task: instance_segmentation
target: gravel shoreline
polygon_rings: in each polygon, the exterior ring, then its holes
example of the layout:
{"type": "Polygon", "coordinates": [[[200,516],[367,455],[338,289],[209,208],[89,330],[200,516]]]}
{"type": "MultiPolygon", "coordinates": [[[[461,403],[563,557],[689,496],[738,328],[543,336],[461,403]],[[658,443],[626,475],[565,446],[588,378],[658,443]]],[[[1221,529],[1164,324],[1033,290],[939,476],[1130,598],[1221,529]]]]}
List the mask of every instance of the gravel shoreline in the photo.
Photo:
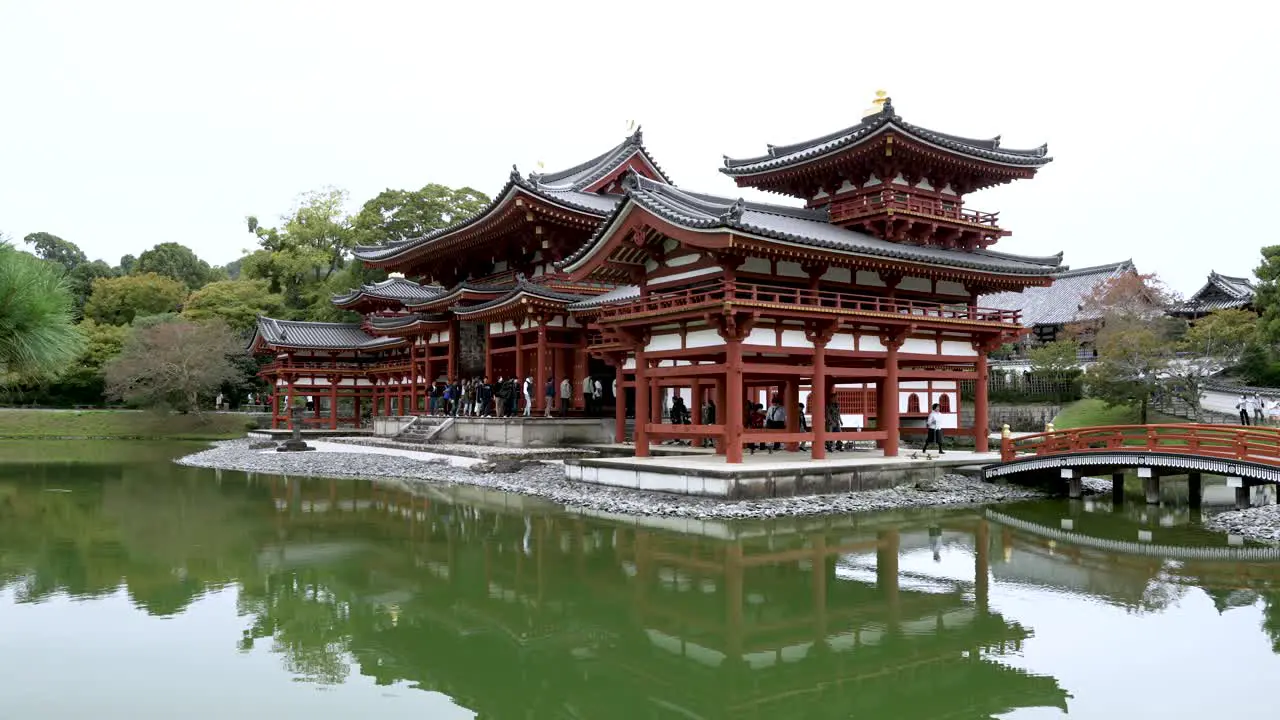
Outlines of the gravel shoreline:
{"type": "Polygon", "coordinates": [[[745,500],[726,500],[681,496],[571,482],[564,478],[562,465],[554,462],[530,462],[515,473],[480,472],[488,464],[476,458],[445,456],[433,461],[373,452],[326,452],[283,453],[251,449],[245,439],[217,443],[213,448],[176,460],[179,465],[292,476],[401,480],[411,484],[468,485],[544,498],[567,506],[620,514],[705,519],[737,519],[795,517],[948,505],[972,505],[1046,497],[1039,491],[1011,485],[995,485],[958,475],[946,475],[936,480],[890,489],[831,495],[745,500]]]}
{"type": "Polygon", "coordinates": [[[1244,537],[1249,540],[1267,542],[1280,541],[1280,505],[1267,505],[1244,509],[1227,511],[1214,516],[1205,522],[1206,528],[1244,537]]]}

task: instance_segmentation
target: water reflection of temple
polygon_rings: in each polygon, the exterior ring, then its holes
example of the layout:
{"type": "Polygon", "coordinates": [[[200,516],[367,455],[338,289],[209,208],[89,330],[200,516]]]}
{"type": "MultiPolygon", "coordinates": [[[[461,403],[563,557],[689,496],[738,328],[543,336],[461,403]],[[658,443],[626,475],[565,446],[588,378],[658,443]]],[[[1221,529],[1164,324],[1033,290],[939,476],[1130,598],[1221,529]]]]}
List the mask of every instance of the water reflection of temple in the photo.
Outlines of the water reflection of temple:
{"type": "Polygon", "coordinates": [[[356,604],[381,605],[386,617],[352,642],[361,670],[382,682],[407,681],[446,693],[484,717],[818,717],[987,718],[1020,707],[1065,707],[1066,695],[1052,678],[1029,675],[1001,662],[1001,655],[1018,650],[1031,632],[989,610],[987,601],[989,525],[974,513],[946,514],[935,521],[950,534],[966,533],[977,548],[971,580],[922,584],[898,569],[899,553],[931,544],[930,523],[875,516],[827,521],[822,529],[791,532],[781,528],[727,538],[672,533],[541,511],[537,500],[512,509],[512,497],[459,488],[425,497],[352,483],[282,481],[275,487],[280,542],[264,551],[261,562],[276,571],[305,569],[309,563],[329,567],[344,552],[358,572],[349,576],[356,604]]]}

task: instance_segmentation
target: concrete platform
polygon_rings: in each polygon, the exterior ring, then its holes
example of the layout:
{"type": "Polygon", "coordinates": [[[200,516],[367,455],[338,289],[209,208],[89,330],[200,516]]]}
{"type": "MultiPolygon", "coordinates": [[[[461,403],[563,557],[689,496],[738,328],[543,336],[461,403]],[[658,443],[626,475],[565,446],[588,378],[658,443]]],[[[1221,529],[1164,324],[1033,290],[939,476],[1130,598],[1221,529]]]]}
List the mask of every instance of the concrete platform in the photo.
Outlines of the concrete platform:
{"type": "MultiPolygon", "coordinates": [[[[328,429],[304,428],[300,430],[300,434],[303,439],[325,438],[334,437],[350,437],[371,436],[371,431],[367,429],[358,429],[350,428],[333,430],[328,429]]],[[[246,434],[249,438],[256,439],[284,440],[292,437],[292,429],[273,429],[265,428],[250,431],[246,434]]]]}
{"type": "Polygon", "coordinates": [[[727,464],[723,456],[708,454],[638,458],[585,458],[564,460],[568,480],[634,489],[729,499],[797,496],[880,489],[935,478],[964,466],[983,465],[998,461],[998,454],[956,450],[940,456],[911,458],[911,450],[898,457],[885,458],[878,449],[833,454],[826,460],[812,460],[807,452],[761,452],[745,456],[742,464],[727,464]]]}

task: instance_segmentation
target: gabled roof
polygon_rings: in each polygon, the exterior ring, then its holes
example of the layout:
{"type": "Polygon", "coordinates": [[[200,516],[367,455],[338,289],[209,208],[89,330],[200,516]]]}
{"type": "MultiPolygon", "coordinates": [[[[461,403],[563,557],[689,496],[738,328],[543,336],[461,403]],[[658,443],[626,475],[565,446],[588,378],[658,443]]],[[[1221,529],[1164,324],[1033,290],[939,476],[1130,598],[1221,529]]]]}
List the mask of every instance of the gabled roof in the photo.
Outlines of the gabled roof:
{"type": "Polygon", "coordinates": [[[1184,302],[1171,309],[1171,313],[1177,315],[1204,315],[1218,310],[1243,308],[1252,306],[1256,289],[1248,278],[1221,275],[1211,270],[1205,285],[1184,302]]]}
{"type": "Polygon", "coordinates": [[[636,299],[640,296],[640,287],[635,285],[623,285],[605,293],[577,301],[568,306],[569,311],[589,310],[610,303],[636,299]]]}
{"type": "Polygon", "coordinates": [[[496,297],[506,293],[510,289],[510,285],[497,285],[464,281],[433,297],[415,304],[406,304],[411,310],[419,310],[426,307],[445,308],[451,307],[454,302],[463,299],[466,295],[496,297]]]}
{"type": "Polygon", "coordinates": [[[407,304],[425,301],[444,292],[442,287],[434,285],[423,285],[398,276],[377,283],[367,284],[341,295],[336,295],[331,298],[333,304],[339,306],[349,305],[366,298],[407,304]]]}
{"type": "Polygon", "coordinates": [[[378,337],[366,333],[358,323],[334,323],[282,320],[259,316],[257,320],[257,326],[251,347],[259,341],[271,347],[346,350],[378,349],[396,346],[404,341],[398,338],[378,337]]]}
{"type": "Polygon", "coordinates": [[[528,280],[522,278],[505,294],[493,300],[470,306],[453,308],[453,312],[461,317],[487,312],[510,304],[524,298],[534,298],[560,305],[564,305],[588,299],[592,296],[588,294],[574,294],[552,289],[541,283],[528,280]]]}
{"type": "Polygon", "coordinates": [[[1058,269],[1062,256],[1026,257],[986,250],[966,251],[896,243],[830,224],[826,208],[810,209],[745,201],[686,191],[629,173],[624,182],[627,200],[604,222],[591,240],[558,266],[570,270],[583,263],[602,242],[628,205],[638,206],[674,224],[693,230],[723,230],[766,239],[847,253],[1012,275],[1044,276],[1058,269]]]}
{"type": "Polygon", "coordinates": [[[446,323],[450,321],[447,316],[440,314],[409,313],[401,315],[370,315],[366,317],[365,323],[370,329],[381,332],[411,328],[420,324],[446,323]]]}
{"type": "Polygon", "coordinates": [[[1051,162],[1046,145],[1031,149],[1012,149],[1000,147],[1000,136],[990,139],[973,139],[942,133],[908,123],[897,115],[890,101],[886,101],[881,111],[863,118],[858,124],[814,139],[788,145],[769,145],[767,154],[750,158],[736,159],[725,156],[721,172],[731,176],[744,176],[767,172],[802,164],[859,144],[891,130],[895,130],[918,141],[987,162],[1026,167],[1039,167],[1051,162]]]}
{"type": "Polygon", "coordinates": [[[984,308],[1020,311],[1023,324],[1028,327],[1040,325],[1059,325],[1093,319],[1081,316],[1081,307],[1085,300],[1100,284],[1129,273],[1137,272],[1131,259],[1116,263],[1063,271],[1053,274],[1053,284],[1046,287],[1030,287],[1020,292],[1003,292],[979,297],[978,304],[984,308]]]}
{"type": "Polygon", "coordinates": [[[506,205],[517,194],[528,194],[560,207],[588,215],[602,218],[612,211],[621,199],[618,194],[605,194],[589,191],[592,185],[622,168],[634,157],[639,156],[666,182],[667,178],[643,146],[641,131],[638,129],[621,143],[602,154],[576,166],[557,172],[522,176],[517,167],[513,167],[507,182],[490,203],[476,214],[421,237],[383,245],[357,246],[352,253],[361,260],[376,261],[388,260],[437,241],[477,224],[494,211],[506,205]]]}

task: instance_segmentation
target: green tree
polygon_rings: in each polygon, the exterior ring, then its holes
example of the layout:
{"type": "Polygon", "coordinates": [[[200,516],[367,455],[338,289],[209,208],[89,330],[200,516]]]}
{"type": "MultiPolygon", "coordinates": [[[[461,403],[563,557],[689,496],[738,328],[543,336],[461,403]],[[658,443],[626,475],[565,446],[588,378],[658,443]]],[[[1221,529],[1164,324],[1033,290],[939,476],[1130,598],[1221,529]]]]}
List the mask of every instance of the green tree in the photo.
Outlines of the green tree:
{"type": "Polygon", "coordinates": [[[83,251],[76,244],[46,232],[29,233],[24,238],[25,243],[33,246],[33,251],[36,256],[62,266],[66,272],[70,273],[77,266],[88,261],[83,251]]]}
{"type": "Polygon", "coordinates": [[[1028,353],[1032,372],[1049,377],[1060,377],[1076,373],[1079,369],[1078,348],[1077,343],[1071,340],[1060,340],[1032,348],[1028,353]]]}
{"type": "Polygon", "coordinates": [[[183,284],[190,290],[195,290],[218,278],[218,274],[204,261],[197,257],[192,250],[178,243],[169,242],[160,244],[140,254],[132,270],[134,274],[152,273],[171,278],[183,284]]]}
{"type": "Polygon", "coordinates": [[[68,280],[74,299],[74,308],[77,317],[83,317],[84,306],[92,292],[94,281],[103,278],[117,277],[117,272],[100,259],[90,262],[81,263],[71,270],[68,276],[68,280]]]}
{"type": "Polygon", "coordinates": [[[265,281],[225,280],[211,283],[191,294],[184,304],[183,317],[196,321],[218,318],[224,321],[234,330],[243,332],[254,327],[258,315],[278,316],[283,308],[283,297],[269,292],[265,281]]]}
{"type": "Polygon", "coordinates": [[[84,340],[73,325],[72,298],[61,267],[19,251],[7,244],[0,244],[0,385],[54,376],[72,362],[80,351],[84,340]]]}
{"type": "Polygon", "coordinates": [[[1182,341],[1182,348],[1185,352],[1197,354],[1214,359],[1226,365],[1232,365],[1238,362],[1246,347],[1255,342],[1258,334],[1259,316],[1253,312],[1237,309],[1223,309],[1210,314],[1194,322],[1188,330],[1182,341]]]}
{"type": "Polygon", "coordinates": [[[176,280],[153,273],[145,273],[120,277],[98,279],[93,282],[91,295],[85,306],[85,317],[100,323],[116,325],[126,325],[132,323],[136,317],[166,313],[176,312],[187,295],[186,288],[176,280]]]}
{"type": "Polygon", "coordinates": [[[422,236],[433,230],[442,228],[479,213],[490,201],[487,196],[469,187],[456,189],[433,183],[415,191],[387,189],[365,203],[352,221],[358,243],[364,245],[382,244],[402,241],[422,236]]]}
{"type": "Polygon", "coordinates": [[[132,274],[137,262],[137,258],[131,254],[122,255],[117,268],[117,275],[125,275],[132,274]]]}
{"type": "Polygon", "coordinates": [[[185,412],[200,412],[200,399],[217,391],[223,384],[237,380],[238,372],[231,358],[245,352],[243,345],[225,323],[219,320],[197,323],[179,319],[150,326],[134,328],[121,353],[106,364],[107,396],[121,399],[131,404],[149,407],[169,407],[185,412]]]}

